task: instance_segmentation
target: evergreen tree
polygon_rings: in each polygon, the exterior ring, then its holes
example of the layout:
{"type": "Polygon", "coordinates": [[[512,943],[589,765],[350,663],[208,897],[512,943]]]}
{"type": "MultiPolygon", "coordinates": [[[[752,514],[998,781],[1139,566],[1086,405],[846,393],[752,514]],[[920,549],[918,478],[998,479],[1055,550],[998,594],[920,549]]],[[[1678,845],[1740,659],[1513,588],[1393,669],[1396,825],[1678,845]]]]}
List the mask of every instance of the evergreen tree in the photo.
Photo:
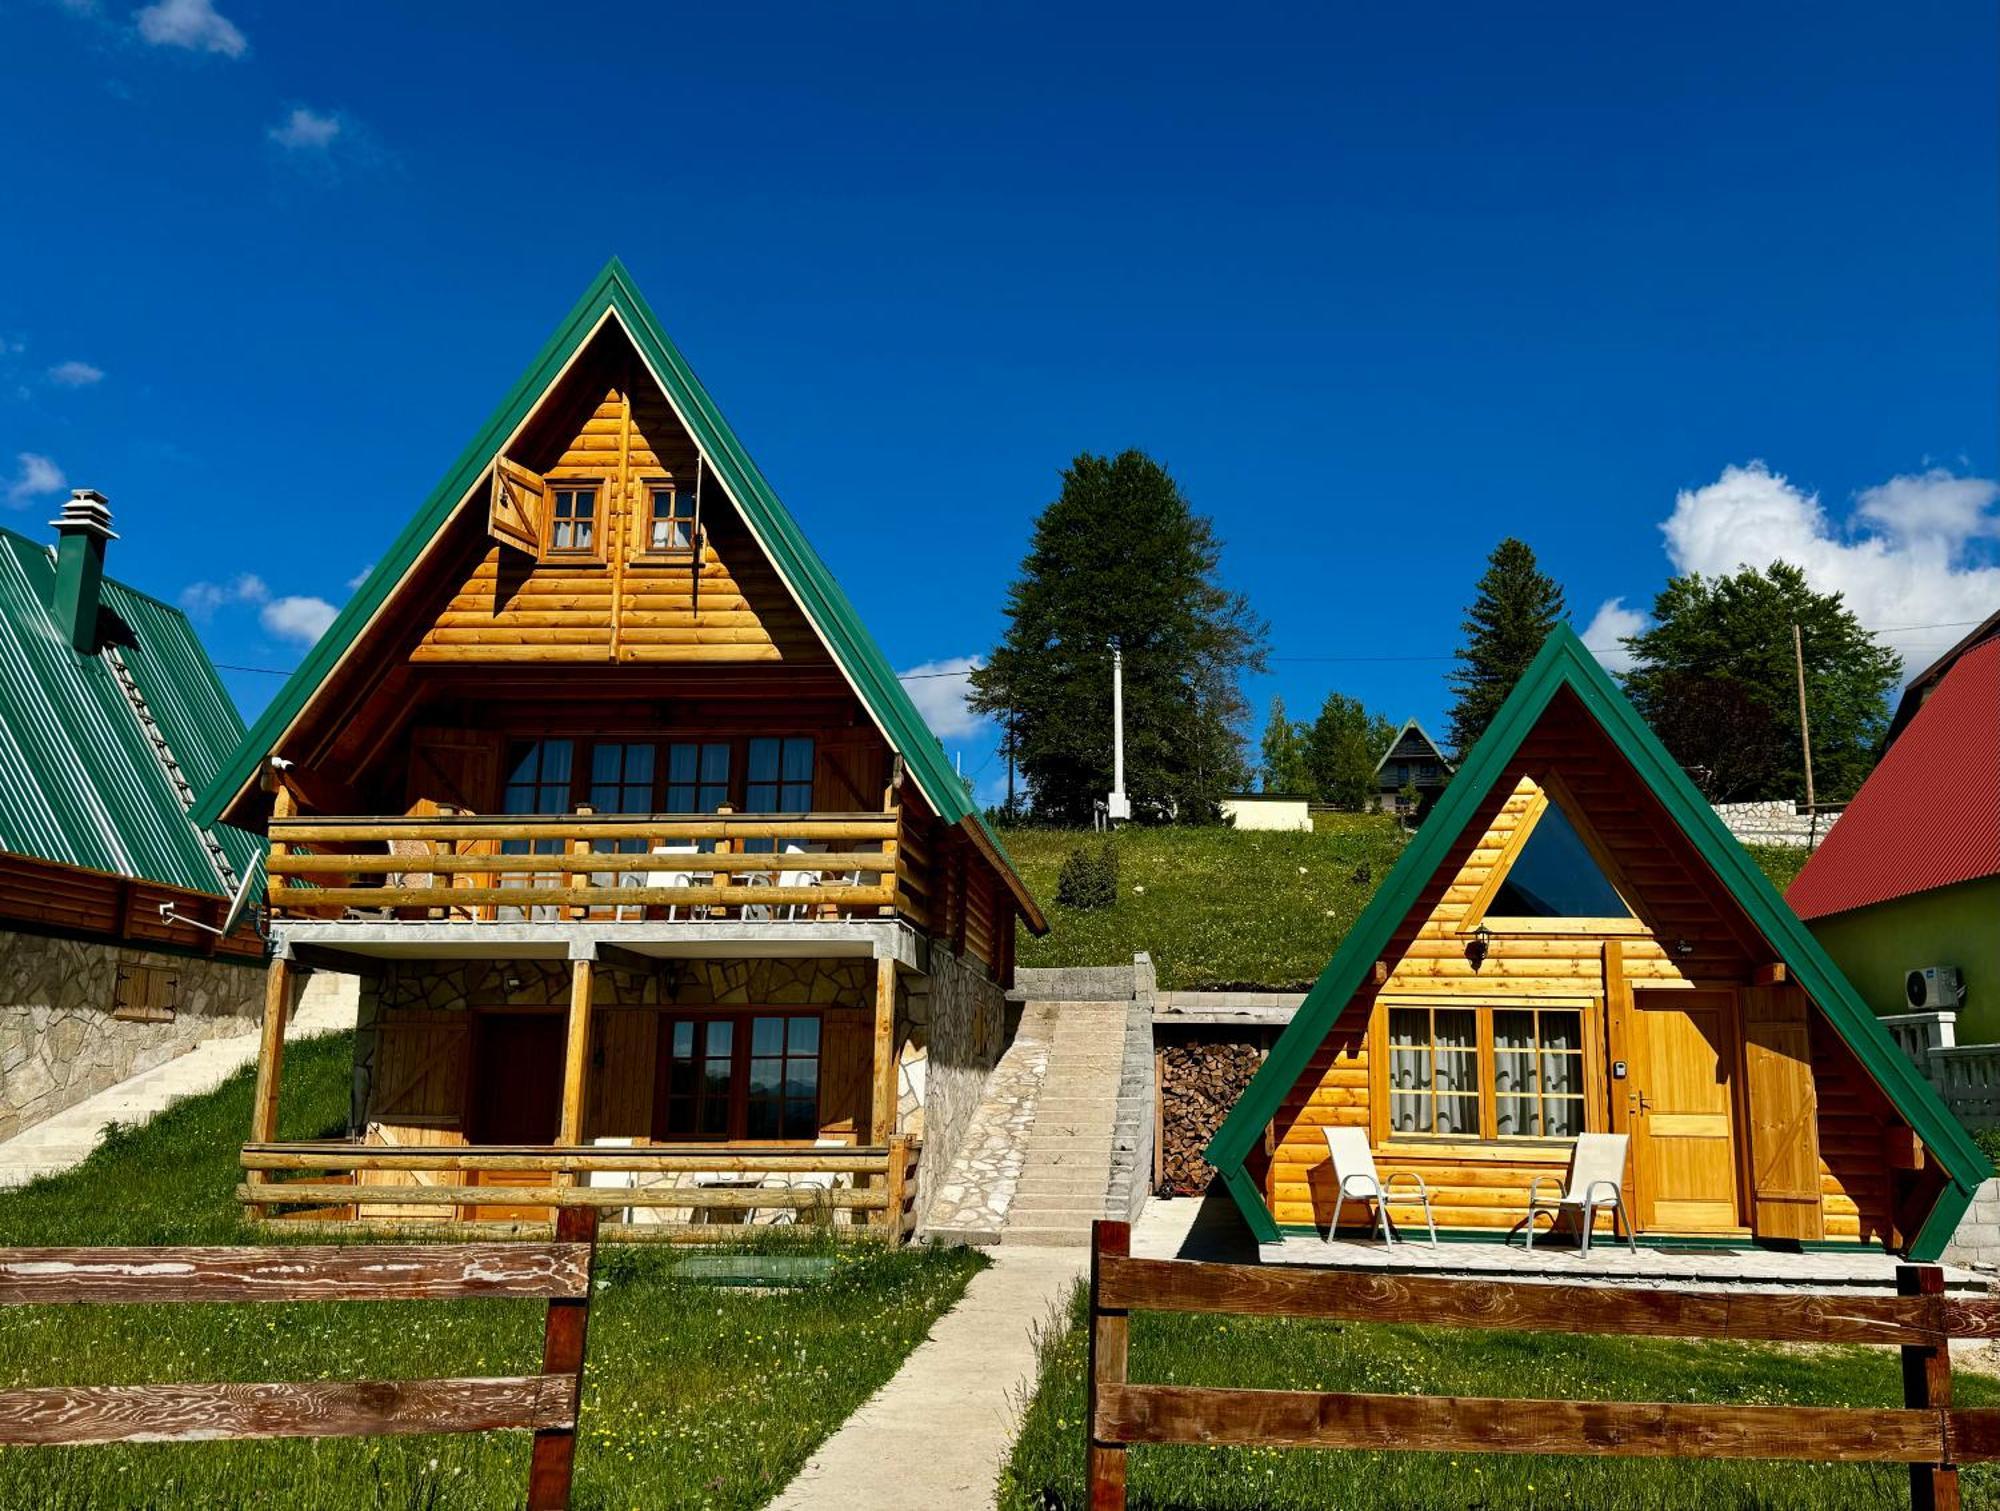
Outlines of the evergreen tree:
{"type": "Polygon", "coordinates": [[[1859,787],[1878,755],[1889,717],[1887,697],[1900,679],[1901,661],[1895,652],[1878,644],[1835,593],[1816,593],[1798,567],[1777,561],[1762,572],[1748,567],[1718,579],[1694,574],[1671,579],[1653,603],[1654,626],[1624,641],[1636,663],[1624,679],[1628,693],[1670,751],[1713,802],[1805,796],[1792,625],[1800,626],[1816,792],[1823,799],[1847,798],[1859,787]]]}
{"type": "Polygon", "coordinates": [[[1273,697],[1261,745],[1261,787],[1264,792],[1291,795],[1309,794],[1313,788],[1306,760],[1306,743],[1308,726],[1290,720],[1281,697],[1273,697]]]}
{"type": "Polygon", "coordinates": [[[1347,811],[1359,811],[1371,805],[1376,797],[1376,768],[1396,735],[1395,727],[1379,715],[1371,715],[1359,700],[1330,692],[1308,733],[1305,756],[1315,795],[1322,801],[1347,811]]]}
{"type": "Polygon", "coordinates": [[[1131,449],[1115,457],[1081,454],[1064,473],[1061,494],[1039,517],[1020,575],[1009,591],[1007,633],[984,667],[972,674],[969,704],[977,712],[1009,718],[1035,816],[1047,822],[1084,824],[1111,785],[1111,643],[1124,651],[1126,783],[1137,816],[1195,822],[1218,819],[1220,798],[1247,782],[1241,728],[1248,712],[1238,684],[1243,671],[1264,670],[1266,628],[1243,597],[1220,583],[1221,544],[1209,519],[1195,514],[1166,470],[1141,452],[1131,449]]]}
{"type": "Polygon", "coordinates": [[[1509,536],[1493,550],[1461,627],[1466,640],[1455,653],[1460,666],[1447,678],[1456,698],[1449,715],[1449,739],[1460,759],[1483,732],[1553,627],[1567,616],[1562,588],[1540,570],[1531,547],[1509,536]]]}

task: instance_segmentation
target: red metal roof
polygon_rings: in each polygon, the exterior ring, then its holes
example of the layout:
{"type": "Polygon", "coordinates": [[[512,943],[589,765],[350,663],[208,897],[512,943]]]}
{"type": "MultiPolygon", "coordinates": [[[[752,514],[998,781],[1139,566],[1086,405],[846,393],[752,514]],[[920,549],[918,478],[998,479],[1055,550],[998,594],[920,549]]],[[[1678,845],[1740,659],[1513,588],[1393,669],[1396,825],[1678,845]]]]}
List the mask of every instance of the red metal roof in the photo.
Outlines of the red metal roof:
{"type": "Polygon", "coordinates": [[[1801,918],[1809,920],[2000,873],[2000,639],[1993,639],[1964,653],[1911,719],[1789,889],[1786,899],[1801,918]]]}

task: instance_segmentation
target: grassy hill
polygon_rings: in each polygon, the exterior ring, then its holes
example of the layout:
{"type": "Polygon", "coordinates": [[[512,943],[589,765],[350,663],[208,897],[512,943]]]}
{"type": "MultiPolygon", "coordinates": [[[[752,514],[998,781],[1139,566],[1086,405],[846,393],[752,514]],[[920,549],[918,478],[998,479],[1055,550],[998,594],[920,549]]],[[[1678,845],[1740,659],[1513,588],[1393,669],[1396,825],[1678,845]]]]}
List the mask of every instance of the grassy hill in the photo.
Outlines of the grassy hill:
{"type": "MultiPolygon", "coordinates": [[[[1002,838],[1049,915],[1052,931],[1041,940],[1022,934],[1017,963],[1029,967],[1115,964],[1143,949],[1152,955],[1162,988],[1188,990],[1252,987],[1304,991],[1319,974],[1407,841],[1394,819],[1379,815],[1325,814],[1312,834],[1241,832],[1222,827],[1125,828],[1112,838],[1119,860],[1119,901],[1108,909],[1078,912],[1057,904],[1057,878],[1063,860],[1073,849],[1100,841],[1088,831],[1012,828],[1002,838]]],[[[1796,873],[1806,852],[1783,847],[1752,847],[1752,856],[1781,891],[1796,873]]]]}

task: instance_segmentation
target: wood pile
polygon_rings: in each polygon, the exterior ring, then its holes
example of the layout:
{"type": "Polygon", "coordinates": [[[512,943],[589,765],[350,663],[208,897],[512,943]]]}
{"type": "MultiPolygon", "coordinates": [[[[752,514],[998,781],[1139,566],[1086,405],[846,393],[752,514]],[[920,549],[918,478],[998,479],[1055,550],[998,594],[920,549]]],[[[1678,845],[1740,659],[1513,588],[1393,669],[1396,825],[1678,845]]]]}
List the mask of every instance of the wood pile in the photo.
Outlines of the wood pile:
{"type": "Polygon", "coordinates": [[[1161,1085],[1160,1170],[1157,1195],[1190,1196],[1204,1194],[1216,1172],[1202,1157],[1202,1151],[1261,1066],[1264,1053],[1258,1045],[1224,1040],[1205,1040],[1164,1044],[1159,1051],[1161,1085]]]}

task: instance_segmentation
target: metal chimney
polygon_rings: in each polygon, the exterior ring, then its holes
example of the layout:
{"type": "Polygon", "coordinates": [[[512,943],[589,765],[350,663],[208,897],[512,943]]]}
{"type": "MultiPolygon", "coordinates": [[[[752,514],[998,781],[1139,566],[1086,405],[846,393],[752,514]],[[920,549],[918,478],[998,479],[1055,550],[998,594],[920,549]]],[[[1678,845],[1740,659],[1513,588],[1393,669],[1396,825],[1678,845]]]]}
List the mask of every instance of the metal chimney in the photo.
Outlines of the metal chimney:
{"type": "Polygon", "coordinates": [[[74,650],[81,655],[94,655],[98,649],[98,611],[106,543],[116,537],[110,526],[110,514],[105,496],[91,489],[75,489],[59,518],[51,522],[59,536],[52,607],[57,624],[67,635],[74,650]]]}

